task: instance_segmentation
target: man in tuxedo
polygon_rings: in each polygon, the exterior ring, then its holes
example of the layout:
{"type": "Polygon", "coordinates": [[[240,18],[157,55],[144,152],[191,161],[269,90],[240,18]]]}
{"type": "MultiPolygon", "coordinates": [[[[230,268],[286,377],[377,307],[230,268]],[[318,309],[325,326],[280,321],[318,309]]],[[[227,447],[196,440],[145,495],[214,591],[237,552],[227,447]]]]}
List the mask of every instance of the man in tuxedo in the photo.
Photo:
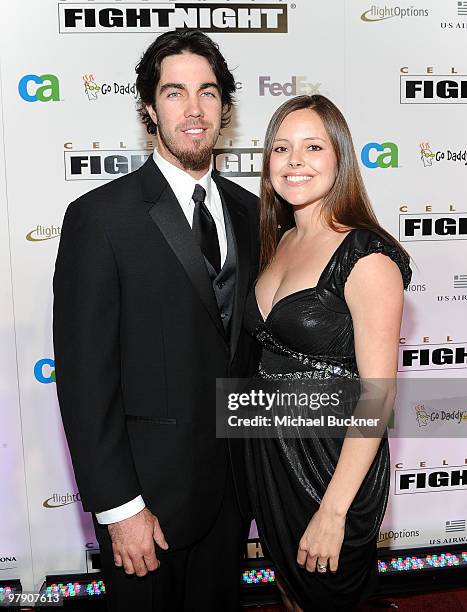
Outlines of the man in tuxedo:
{"type": "Polygon", "coordinates": [[[140,169],[83,195],[69,206],[64,219],[54,278],[54,337],[57,387],[62,417],[84,509],[93,513],[111,611],[237,610],[239,606],[239,563],[249,523],[240,449],[215,435],[215,378],[248,376],[256,366],[257,349],[241,327],[246,296],[257,274],[258,250],[257,197],[212,170],[212,152],[221,128],[228,123],[236,83],[215,43],[201,32],[169,32],[160,36],[146,51],[136,69],[140,114],[148,132],[156,135],[156,150],[140,169]]]}

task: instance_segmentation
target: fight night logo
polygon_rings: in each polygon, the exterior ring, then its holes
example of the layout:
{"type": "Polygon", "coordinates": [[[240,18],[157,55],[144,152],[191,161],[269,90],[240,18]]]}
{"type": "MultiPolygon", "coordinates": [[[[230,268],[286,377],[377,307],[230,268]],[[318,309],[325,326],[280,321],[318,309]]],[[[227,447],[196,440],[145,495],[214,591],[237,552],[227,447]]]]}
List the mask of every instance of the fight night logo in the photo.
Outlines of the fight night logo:
{"type": "Polygon", "coordinates": [[[204,32],[239,33],[288,33],[288,4],[270,3],[233,4],[221,5],[217,3],[205,3],[141,2],[107,2],[97,3],[93,6],[88,2],[58,2],[59,33],[160,33],[176,30],[200,30],[204,32]]]}

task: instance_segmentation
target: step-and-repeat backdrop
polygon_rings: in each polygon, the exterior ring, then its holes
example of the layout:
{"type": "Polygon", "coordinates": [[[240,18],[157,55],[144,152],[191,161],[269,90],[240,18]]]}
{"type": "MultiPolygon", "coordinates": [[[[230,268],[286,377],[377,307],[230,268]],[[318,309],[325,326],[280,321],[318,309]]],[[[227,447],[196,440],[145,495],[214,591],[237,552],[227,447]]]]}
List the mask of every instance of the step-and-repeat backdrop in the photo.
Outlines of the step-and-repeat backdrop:
{"type": "MultiPolygon", "coordinates": [[[[189,2],[12,0],[1,2],[0,253],[0,579],[21,578],[26,589],[40,586],[46,573],[89,570],[89,552],[97,546],[89,514],[83,513],[61,424],[56,396],[51,328],[52,294],[51,283],[63,215],[67,204],[86,191],[140,167],[154,145],[138,121],[135,109],[135,65],[146,47],[163,31],[187,28],[204,30],[218,42],[236,77],[238,106],[232,125],[221,136],[215,154],[215,166],[228,177],[257,193],[265,128],[273,111],[291,95],[322,93],[337,103],[349,121],[366,184],[381,223],[398,238],[412,255],[414,275],[406,297],[400,345],[399,376],[437,379],[467,376],[467,207],[465,185],[467,157],[467,61],[466,56],[467,2],[430,0],[383,2],[379,0],[297,0],[189,2]]],[[[467,470],[465,440],[423,437],[425,405],[406,406],[420,425],[420,437],[392,440],[391,498],[380,536],[381,546],[410,547],[465,541],[467,470]]]]}

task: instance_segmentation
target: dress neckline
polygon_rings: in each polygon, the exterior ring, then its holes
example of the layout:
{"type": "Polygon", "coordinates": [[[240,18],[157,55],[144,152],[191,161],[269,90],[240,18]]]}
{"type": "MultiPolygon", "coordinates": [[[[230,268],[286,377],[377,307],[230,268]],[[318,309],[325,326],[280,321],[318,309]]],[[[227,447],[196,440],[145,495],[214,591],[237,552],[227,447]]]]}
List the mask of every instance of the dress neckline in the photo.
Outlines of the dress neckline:
{"type": "Polygon", "coordinates": [[[262,320],[263,324],[267,323],[272,314],[278,306],[286,300],[297,296],[300,294],[315,291],[319,286],[325,273],[335,257],[338,253],[351,234],[358,228],[354,228],[349,230],[344,238],[334,251],[321,273],[315,286],[301,289],[286,295],[273,304],[267,316],[265,318],[259,306],[256,294],[256,281],[253,290],[255,304],[258,312],[262,320]]]}

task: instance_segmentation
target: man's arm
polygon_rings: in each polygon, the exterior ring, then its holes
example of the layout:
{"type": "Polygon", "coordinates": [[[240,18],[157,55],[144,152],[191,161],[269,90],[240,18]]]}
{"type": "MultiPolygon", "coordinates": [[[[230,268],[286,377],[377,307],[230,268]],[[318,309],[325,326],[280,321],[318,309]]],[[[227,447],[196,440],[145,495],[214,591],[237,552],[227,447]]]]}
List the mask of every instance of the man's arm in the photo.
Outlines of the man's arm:
{"type": "Polygon", "coordinates": [[[112,246],[100,219],[86,209],[87,203],[74,202],[68,209],[64,219],[54,278],[54,344],[57,388],[62,418],[76,477],[84,509],[102,514],[103,522],[108,523],[116,565],[124,567],[126,573],[142,576],[160,566],[155,551],[154,540],[164,549],[168,548],[157,518],[144,505],[134,463],[126,428],[121,387],[120,330],[120,283],[117,266],[112,246]],[[104,510],[109,507],[115,509],[109,516],[104,510]]]}
{"type": "Polygon", "coordinates": [[[87,202],[74,202],[68,209],[64,219],[54,278],[54,317],[53,326],[57,389],[62,417],[84,510],[96,512],[119,506],[133,499],[141,493],[127,434],[120,381],[120,348],[119,344],[120,284],[115,258],[108,238],[99,218],[88,209],[87,202]]]}

